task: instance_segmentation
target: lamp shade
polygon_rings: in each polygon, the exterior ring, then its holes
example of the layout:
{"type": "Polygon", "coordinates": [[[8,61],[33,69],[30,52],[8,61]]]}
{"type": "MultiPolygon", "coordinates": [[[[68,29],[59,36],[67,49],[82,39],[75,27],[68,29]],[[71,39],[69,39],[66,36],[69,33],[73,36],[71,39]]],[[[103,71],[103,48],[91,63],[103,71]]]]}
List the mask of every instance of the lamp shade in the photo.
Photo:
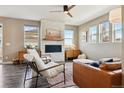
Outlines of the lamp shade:
{"type": "Polygon", "coordinates": [[[110,23],[121,23],[122,19],[121,14],[121,8],[117,8],[112,10],[109,12],[109,19],[110,23]]]}

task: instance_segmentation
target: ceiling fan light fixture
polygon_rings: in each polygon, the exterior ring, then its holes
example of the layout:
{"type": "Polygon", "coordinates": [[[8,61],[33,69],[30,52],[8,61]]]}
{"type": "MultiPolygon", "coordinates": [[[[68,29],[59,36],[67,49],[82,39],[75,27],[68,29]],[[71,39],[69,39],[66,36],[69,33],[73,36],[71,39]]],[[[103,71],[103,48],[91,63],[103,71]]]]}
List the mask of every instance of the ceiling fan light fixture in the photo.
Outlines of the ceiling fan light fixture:
{"type": "Polygon", "coordinates": [[[67,12],[69,11],[64,11],[65,14],[69,13],[67,12]]]}
{"type": "Polygon", "coordinates": [[[73,17],[69,11],[76,5],[71,5],[69,8],[68,5],[63,5],[63,11],[49,11],[52,12],[62,12],[67,15],[71,17],[73,17]]]}
{"type": "Polygon", "coordinates": [[[64,13],[67,14],[68,12],[68,6],[66,5],[64,5],[64,13]]]}

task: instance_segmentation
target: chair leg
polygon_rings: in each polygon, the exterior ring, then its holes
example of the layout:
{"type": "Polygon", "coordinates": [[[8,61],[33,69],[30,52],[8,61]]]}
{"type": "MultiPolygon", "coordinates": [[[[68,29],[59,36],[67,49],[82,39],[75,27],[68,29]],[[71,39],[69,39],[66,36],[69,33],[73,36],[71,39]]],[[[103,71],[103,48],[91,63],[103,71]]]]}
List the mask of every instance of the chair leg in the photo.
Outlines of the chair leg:
{"type": "Polygon", "coordinates": [[[27,64],[25,73],[24,82],[23,84],[25,89],[25,87],[26,78],[28,69],[28,64],[27,64]]]}
{"type": "Polygon", "coordinates": [[[64,72],[63,70],[64,76],[64,84],[66,84],[66,80],[65,69],[65,63],[64,66],[64,72]]]}
{"type": "Polygon", "coordinates": [[[37,87],[38,79],[38,75],[40,74],[37,74],[35,86],[36,89],[37,87]]]}

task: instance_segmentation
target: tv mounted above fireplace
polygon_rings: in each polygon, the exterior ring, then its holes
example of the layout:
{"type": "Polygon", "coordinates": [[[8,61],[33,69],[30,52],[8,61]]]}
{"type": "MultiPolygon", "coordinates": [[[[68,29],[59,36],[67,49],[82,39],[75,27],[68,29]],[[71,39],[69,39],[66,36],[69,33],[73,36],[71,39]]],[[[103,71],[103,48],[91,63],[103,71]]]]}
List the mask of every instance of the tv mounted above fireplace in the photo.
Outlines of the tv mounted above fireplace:
{"type": "Polygon", "coordinates": [[[53,53],[58,52],[62,52],[62,45],[45,45],[45,53],[53,53]]]}

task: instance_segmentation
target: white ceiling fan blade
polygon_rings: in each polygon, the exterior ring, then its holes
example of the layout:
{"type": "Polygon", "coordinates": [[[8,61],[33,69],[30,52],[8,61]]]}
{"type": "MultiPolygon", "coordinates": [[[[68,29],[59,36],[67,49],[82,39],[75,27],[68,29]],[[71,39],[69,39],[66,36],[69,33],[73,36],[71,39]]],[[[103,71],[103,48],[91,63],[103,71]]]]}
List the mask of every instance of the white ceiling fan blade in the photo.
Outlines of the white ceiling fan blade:
{"type": "Polygon", "coordinates": [[[49,11],[52,12],[64,12],[62,11],[49,11]]]}

